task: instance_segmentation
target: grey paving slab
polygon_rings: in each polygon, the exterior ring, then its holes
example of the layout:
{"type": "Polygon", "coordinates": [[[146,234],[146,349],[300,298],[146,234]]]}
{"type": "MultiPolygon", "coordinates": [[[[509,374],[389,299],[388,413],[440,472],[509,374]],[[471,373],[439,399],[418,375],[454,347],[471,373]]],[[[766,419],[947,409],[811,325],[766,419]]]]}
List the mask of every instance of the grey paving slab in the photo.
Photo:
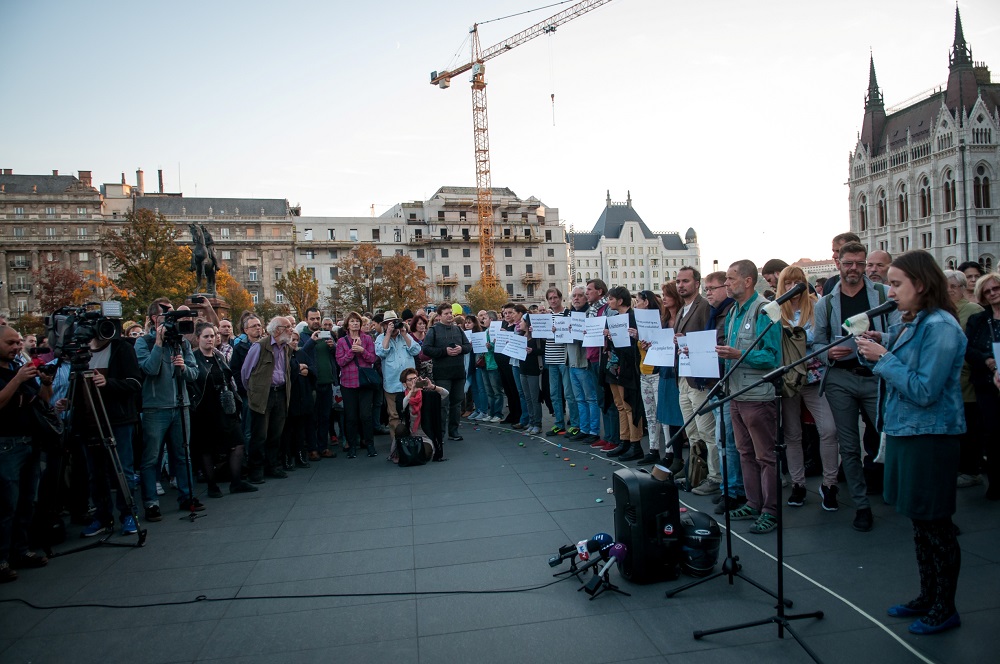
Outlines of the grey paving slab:
{"type": "Polygon", "coordinates": [[[412,506],[412,499],[410,495],[381,498],[375,498],[345,502],[335,500],[328,503],[316,503],[298,504],[290,509],[287,516],[289,520],[317,519],[346,512],[357,515],[410,510],[412,506]]]}
{"type": "Polygon", "coordinates": [[[367,574],[412,568],[413,562],[412,546],[403,546],[390,548],[377,548],[349,554],[336,553],[266,559],[257,562],[244,582],[251,584],[268,583],[326,578],[355,574],[367,574]]]}
{"type": "Polygon", "coordinates": [[[529,514],[470,520],[458,522],[427,524],[413,527],[413,544],[424,544],[436,542],[454,541],[499,535],[550,530],[555,525],[551,515],[543,512],[529,514]]]}
{"type": "MultiPolygon", "coordinates": [[[[198,660],[208,664],[314,664],[318,662],[364,662],[368,664],[416,664],[419,660],[416,638],[387,640],[321,648],[309,648],[295,651],[241,656],[218,659],[198,660]]],[[[304,639],[308,643],[308,638],[304,639]]]]}
{"type": "MultiPolygon", "coordinates": [[[[416,568],[497,560],[505,558],[536,556],[548,558],[558,552],[559,547],[569,542],[558,533],[550,530],[532,532],[416,545],[414,545],[414,564],[416,568]]],[[[552,572],[559,571],[553,568],[552,572]]]]}
{"type": "Polygon", "coordinates": [[[341,533],[356,531],[408,526],[412,525],[412,514],[410,510],[395,510],[387,512],[364,514],[346,514],[306,519],[301,519],[285,521],[277,531],[275,537],[299,537],[307,535],[341,533]]]}
{"type": "Polygon", "coordinates": [[[522,484],[511,484],[513,485],[440,493],[424,493],[415,498],[413,505],[418,509],[425,509],[456,505],[465,505],[477,503],[529,498],[534,495],[530,489],[522,484]]]}
{"type": "Polygon", "coordinates": [[[296,502],[296,506],[319,504],[335,509],[338,505],[344,505],[372,500],[406,497],[411,495],[410,484],[388,484],[380,486],[364,486],[342,487],[339,482],[331,481],[321,482],[322,476],[318,476],[300,495],[296,502]]]}
{"type": "Polygon", "coordinates": [[[239,562],[167,569],[157,569],[106,575],[93,579],[71,597],[74,602],[92,601],[106,599],[114,599],[163,594],[178,591],[202,591],[239,586],[247,579],[253,567],[254,562],[239,562]]]}
{"type": "MultiPolygon", "coordinates": [[[[554,580],[549,565],[539,566],[535,557],[529,558],[509,558],[479,563],[470,563],[417,569],[415,574],[416,590],[424,592],[445,591],[513,589],[527,588],[552,583],[554,580]]],[[[564,582],[557,585],[564,586],[574,585],[575,582],[564,582]]]]}
{"type": "Polygon", "coordinates": [[[539,501],[533,497],[438,506],[430,508],[414,508],[413,513],[413,521],[415,527],[446,522],[457,522],[481,519],[489,519],[521,515],[545,513],[545,509],[539,501]]]}
{"type": "Polygon", "coordinates": [[[261,559],[279,558],[358,551],[411,544],[413,539],[412,526],[354,531],[347,537],[335,537],[328,533],[293,537],[289,536],[271,540],[265,543],[264,549],[260,556],[261,559]]]}

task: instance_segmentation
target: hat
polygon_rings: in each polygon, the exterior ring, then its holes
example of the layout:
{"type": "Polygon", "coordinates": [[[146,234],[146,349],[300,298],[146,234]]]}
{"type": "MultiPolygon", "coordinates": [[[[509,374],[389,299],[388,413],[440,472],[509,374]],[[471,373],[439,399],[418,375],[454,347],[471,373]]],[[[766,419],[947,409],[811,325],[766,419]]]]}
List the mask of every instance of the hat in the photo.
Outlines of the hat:
{"type": "Polygon", "coordinates": [[[454,315],[460,315],[464,313],[464,311],[461,305],[457,303],[453,303],[451,308],[454,315]]]}
{"type": "Polygon", "coordinates": [[[393,320],[397,320],[398,318],[396,314],[393,310],[386,310],[383,314],[382,322],[388,322],[393,320]]]}

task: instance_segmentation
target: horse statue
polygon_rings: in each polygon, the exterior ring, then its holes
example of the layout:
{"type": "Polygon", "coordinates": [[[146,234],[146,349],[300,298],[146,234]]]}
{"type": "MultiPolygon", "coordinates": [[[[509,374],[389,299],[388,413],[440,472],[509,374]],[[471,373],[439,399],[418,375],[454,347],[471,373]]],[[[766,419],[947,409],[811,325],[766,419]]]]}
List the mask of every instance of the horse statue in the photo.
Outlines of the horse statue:
{"type": "Polygon", "coordinates": [[[189,227],[192,238],[192,257],[189,271],[195,272],[197,279],[196,291],[200,292],[202,287],[202,280],[205,280],[207,293],[213,297],[217,297],[216,286],[216,274],[218,267],[214,250],[214,241],[204,225],[199,226],[192,223],[189,227]]]}

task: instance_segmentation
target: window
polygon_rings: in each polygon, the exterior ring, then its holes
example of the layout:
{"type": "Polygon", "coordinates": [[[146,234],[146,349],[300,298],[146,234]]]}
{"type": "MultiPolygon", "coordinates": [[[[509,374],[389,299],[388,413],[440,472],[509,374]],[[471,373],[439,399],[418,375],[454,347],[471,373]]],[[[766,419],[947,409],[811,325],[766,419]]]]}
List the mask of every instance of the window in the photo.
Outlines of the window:
{"type": "Polygon", "coordinates": [[[444,221],[445,219],[445,211],[441,210],[440,209],[437,213],[437,217],[438,221],[444,221]]]}
{"type": "Polygon", "coordinates": [[[56,213],[56,208],[54,207],[46,207],[45,210],[45,214],[46,218],[54,218],[56,213]]]}
{"type": "Polygon", "coordinates": [[[530,228],[525,228],[524,231],[524,237],[530,239],[531,235],[530,230],[530,228]]]}
{"type": "Polygon", "coordinates": [[[449,250],[443,248],[439,251],[441,251],[441,258],[448,258],[449,256],[449,250]]]}
{"type": "Polygon", "coordinates": [[[230,229],[227,227],[223,227],[219,229],[220,237],[220,238],[224,239],[228,239],[230,236],[230,229]]]}
{"type": "Polygon", "coordinates": [[[328,257],[333,260],[337,260],[338,258],[338,250],[332,249],[328,251],[328,257]]]}
{"type": "Polygon", "coordinates": [[[16,207],[15,206],[14,211],[15,218],[22,218],[24,214],[24,208],[22,207],[16,207]]]}
{"type": "Polygon", "coordinates": [[[900,252],[906,252],[909,248],[909,237],[903,237],[899,239],[900,252]]]}
{"type": "Polygon", "coordinates": [[[88,229],[85,227],[79,227],[78,230],[78,237],[82,238],[87,237],[88,233],[88,229]]]}
{"type": "Polygon", "coordinates": [[[276,282],[280,280],[281,280],[282,276],[282,268],[278,267],[277,267],[275,268],[274,269],[274,281],[276,282]]]}
{"type": "Polygon", "coordinates": [[[526,293],[527,297],[534,297],[535,292],[534,289],[534,285],[529,283],[526,287],[526,293]]]}
{"type": "Polygon", "coordinates": [[[395,249],[395,250],[394,254],[397,256],[402,256],[404,255],[404,251],[401,249],[395,249]]]}
{"type": "Polygon", "coordinates": [[[415,252],[417,258],[425,258],[425,251],[422,249],[417,249],[415,252]]]}
{"type": "Polygon", "coordinates": [[[948,245],[957,243],[957,229],[953,228],[945,229],[946,237],[946,244],[948,245]]]}
{"type": "Polygon", "coordinates": [[[256,266],[248,267],[248,281],[254,282],[258,280],[258,270],[256,266]]]}
{"type": "Polygon", "coordinates": [[[470,277],[472,276],[471,265],[464,265],[463,269],[463,273],[465,277],[470,277]]]}
{"type": "Polygon", "coordinates": [[[376,242],[380,241],[380,230],[378,229],[372,229],[372,242],[376,242]]]}
{"type": "Polygon", "coordinates": [[[254,238],[256,234],[256,229],[251,227],[247,227],[246,230],[246,237],[249,238],[254,238]]]}
{"type": "Polygon", "coordinates": [[[908,198],[906,194],[906,186],[904,184],[900,186],[899,193],[897,196],[897,222],[903,222],[908,221],[909,217],[908,198]]]}
{"type": "Polygon", "coordinates": [[[887,222],[887,209],[885,192],[880,190],[877,195],[877,217],[878,227],[881,228],[885,227],[887,222]]]}
{"type": "Polygon", "coordinates": [[[358,230],[356,229],[349,229],[349,240],[352,242],[357,242],[358,240],[358,230]]]}
{"type": "Polygon", "coordinates": [[[505,283],[507,294],[513,296],[514,292],[513,284],[509,283],[507,283],[506,285],[505,283]]]}
{"type": "Polygon", "coordinates": [[[545,241],[548,242],[552,241],[552,231],[550,230],[545,230],[545,241]]]}
{"type": "Polygon", "coordinates": [[[984,166],[980,165],[977,169],[974,181],[974,206],[977,208],[991,208],[990,183],[990,179],[986,176],[987,172],[984,166]]]}
{"type": "Polygon", "coordinates": [[[955,211],[956,207],[956,187],[951,169],[946,169],[944,176],[945,181],[943,190],[944,192],[944,213],[955,211]]]}
{"type": "Polygon", "coordinates": [[[449,266],[445,265],[446,266],[442,266],[442,276],[445,277],[449,277],[450,275],[450,270],[449,266]]]}
{"type": "Polygon", "coordinates": [[[507,258],[511,258],[512,256],[512,249],[510,248],[504,248],[504,257],[507,258]]]}
{"type": "Polygon", "coordinates": [[[47,252],[46,255],[46,261],[51,263],[56,261],[55,257],[54,252],[47,252]]]}
{"type": "Polygon", "coordinates": [[[467,212],[463,211],[459,211],[459,220],[462,221],[466,221],[467,219],[467,212]]]}
{"type": "Polygon", "coordinates": [[[252,300],[252,301],[254,305],[259,304],[259,295],[257,290],[251,290],[250,292],[252,300]]]}
{"type": "Polygon", "coordinates": [[[13,230],[13,236],[18,238],[23,237],[24,237],[24,228],[22,227],[14,227],[13,230]]]}
{"type": "Polygon", "coordinates": [[[525,269],[525,270],[527,274],[532,274],[533,272],[533,265],[531,264],[526,264],[525,269]]]}
{"type": "Polygon", "coordinates": [[[992,241],[992,227],[989,223],[985,225],[979,225],[977,229],[978,233],[978,241],[983,242],[988,242],[992,241]]]}
{"type": "Polygon", "coordinates": [[[505,266],[505,276],[513,276],[513,266],[512,266],[508,264],[508,265],[505,266]]]}
{"type": "Polygon", "coordinates": [[[932,233],[921,233],[921,249],[927,249],[931,248],[932,244],[932,233]]]}
{"type": "Polygon", "coordinates": [[[471,256],[471,250],[466,248],[462,250],[462,257],[465,258],[470,258],[471,256]]]}
{"type": "Polygon", "coordinates": [[[56,228],[52,227],[47,227],[46,230],[46,236],[49,237],[55,237],[57,233],[56,232],[56,228]]]}
{"type": "Polygon", "coordinates": [[[17,299],[17,310],[19,314],[25,314],[28,310],[27,303],[27,299],[17,299]]]}
{"type": "Polygon", "coordinates": [[[275,298],[275,302],[279,304],[285,303],[284,302],[284,295],[281,291],[276,291],[275,298]]]}
{"type": "Polygon", "coordinates": [[[924,218],[930,215],[932,210],[930,185],[927,177],[926,176],[921,179],[919,194],[919,199],[920,217],[924,218]]]}
{"type": "Polygon", "coordinates": [[[317,254],[315,250],[300,250],[300,256],[311,260],[315,259],[317,254]]]}
{"type": "Polygon", "coordinates": [[[439,231],[439,236],[444,239],[450,238],[450,236],[449,236],[446,228],[440,228],[439,231]]]}
{"type": "Polygon", "coordinates": [[[281,235],[281,229],[278,227],[272,227],[271,230],[271,234],[272,238],[279,238],[281,235]]]}
{"type": "Polygon", "coordinates": [[[463,228],[462,227],[461,232],[463,239],[464,240],[468,241],[470,238],[470,229],[468,228],[463,228]]]}
{"type": "Polygon", "coordinates": [[[525,248],[525,257],[532,257],[532,248],[528,247],[530,248],[525,248]]]}
{"type": "Polygon", "coordinates": [[[555,275],[555,265],[551,263],[547,265],[547,271],[548,275],[553,276],[555,275]]]}
{"type": "Polygon", "coordinates": [[[508,227],[504,227],[503,230],[503,237],[509,239],[511,236],[510,228],[508,227]]]}
{"type": "Polygon", "coordinates": [[[335,267],[329,267],[329,278],[332,280],[336,280],[338,277],[338,267],[333,266],[335,267]]]}
{"type": "Polygon", "coordinates": [[[554,249],[550,248],[548,249],[547,250],[547,257],[551,258],[554,257],[554,249]]]}
{"type": "Polygon", "coordinates": [[[87,215],[87,211],[85,207],[77,207],[77,216],[81,218],[85,218],[87,215]]]}
{"type": "Polygon", "coordinates": [[[78,260],[81,262],[85,262],[89,261],[89,252],[79,252],[78,256],[78,260]]]}
{"type": "Polygon", "coordinates": [[[424,266],[420,265],[416,267],[418,271],[421,275],[422,276],[426,277],[426,271],[424,266]]]}
{"type": "Polygon", "coordinates": [[[505,224],[508,220],[508,213],[506,212],[501,212],[501,221],[505,224]]]}
{"type": "Polygon", "coordinates": [[[394,229],[394,242],[398,243],[402,241],[401,234],[401,229],[396,228],[398,229],[394,229]]]}
{"type": "Polygon", "coordinates": [[[468,285],[468,284],[464,286],[464,292],[467,293],[471,290],[471,285],[468,285]]]}
{"type": "Polygon", "coordinates": [[[316,268],[313,267],[309,267],[305,269],[309,275],[311,279],[315,280],[316,278],[316,268]]]}
{"type": "Polygon", "coordinates": [[[860,232],[866,232],[868,224],[867,213],[867,200],[866,196],[862,195],[859,200],[858,211],[858,220],[860,232]]]}
{"type": "Polygon", "coordinates": [[[305,228],[303,232],[303,240],[308,241],[313,241],[313,229],[309,228],[305,228]]]}
{"type": "Polygon", "coordinates": [[[408,216],[408,220],[411,221],[417,221],[417,218],[415,213],[409,213],[408,216]]]}
{"type": "Polygon", "coordinates": [[[231,250],[222,250],[221,252],[221,256],[223,260],[231,260],[231,250]]]}

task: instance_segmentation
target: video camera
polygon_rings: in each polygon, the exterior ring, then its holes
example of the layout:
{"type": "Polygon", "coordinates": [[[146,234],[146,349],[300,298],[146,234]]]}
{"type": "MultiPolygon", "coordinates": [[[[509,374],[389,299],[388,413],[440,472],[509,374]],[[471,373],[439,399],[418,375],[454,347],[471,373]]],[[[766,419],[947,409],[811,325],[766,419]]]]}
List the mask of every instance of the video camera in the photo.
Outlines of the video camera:
{"type": "Polygon", "coordinates": [[[179,345],[185,335],[194,334],[195,330],[195,319],[200,313],[192,310],[183,310],[179,311],[169,310],[165,310],[162,314],[162,324],[164,328],[164,342],[171,345],[179,345]]]}
{"type": "Polygon", "coordinates": [[[89,344],[93,339],[109,340],[121,337],[121,325],[122,307],[120,302],[108,301],[104,302],[90,302],[78,307],[63,307],[46,317],[46,329],[49,346],[57,358],[65,358],[76,361],[89,362],[89,344]]]}

